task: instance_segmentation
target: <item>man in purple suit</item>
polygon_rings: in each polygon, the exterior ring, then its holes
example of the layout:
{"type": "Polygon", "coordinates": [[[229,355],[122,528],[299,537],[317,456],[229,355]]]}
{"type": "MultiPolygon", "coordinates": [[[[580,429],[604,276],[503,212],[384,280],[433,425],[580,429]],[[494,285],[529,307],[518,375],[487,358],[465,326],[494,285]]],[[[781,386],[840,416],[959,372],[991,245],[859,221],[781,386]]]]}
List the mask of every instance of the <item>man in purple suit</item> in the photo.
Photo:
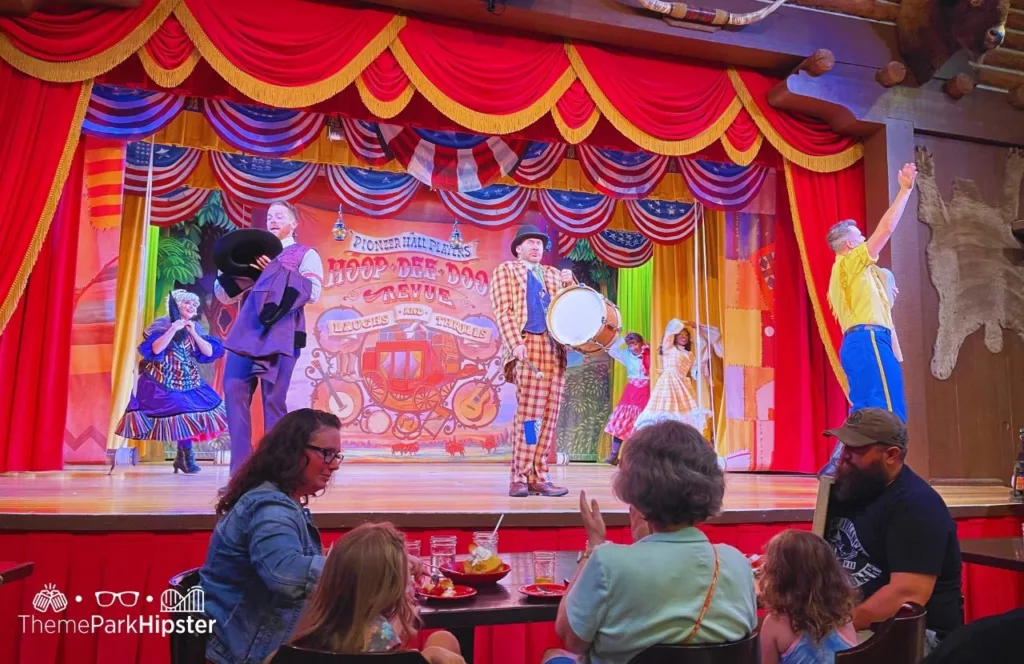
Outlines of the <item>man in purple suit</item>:
{"type": "Polygon", "coordinates": [[[287,413],[286,398],[295,364],[306,342],[304,305],[318,300],[322,289],[323,264],[316,250],[297,243],[294,236],[298,221],[298,211],[291,203],[274,202],[267,212],[267,230],[279,239],[283,250],[273,260],[263,254],[250,266],[260,274],[254,283],[222,274],[218,278],[214,294],[225,304],[243,300],[238,316],[224,342],[227,354],[223,386],[231,449],[230,473],[234,474],[250,455],[252,447],[251,403],[258,383],[262,383],[264,431],[268,431],[287,413]]]}

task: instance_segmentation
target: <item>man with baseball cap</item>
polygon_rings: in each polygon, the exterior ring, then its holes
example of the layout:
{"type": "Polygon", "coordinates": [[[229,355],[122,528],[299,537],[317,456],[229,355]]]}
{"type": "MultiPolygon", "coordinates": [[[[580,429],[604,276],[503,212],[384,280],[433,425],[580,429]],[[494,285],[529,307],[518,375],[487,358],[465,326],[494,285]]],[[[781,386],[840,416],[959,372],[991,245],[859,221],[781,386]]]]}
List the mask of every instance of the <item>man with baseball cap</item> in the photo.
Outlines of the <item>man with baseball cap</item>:
{"type": "Polygon", "coordinates": [[[854,610],[854,623],[858,631],[894,616],[904,603],[915,602],[927,608],[927,634],[932,644],[963,624],[963,599],[961,591],[961,559],[955,524],[943,500],[933,488],[905,464],[908,442],[906,427],[898,415],[883,408],[865,408],[852,412],[842,427],[826,431],[825,435],[837,438],[842,445],[828,512],[825,537],[862,594],[862,603],[854,610]]]}

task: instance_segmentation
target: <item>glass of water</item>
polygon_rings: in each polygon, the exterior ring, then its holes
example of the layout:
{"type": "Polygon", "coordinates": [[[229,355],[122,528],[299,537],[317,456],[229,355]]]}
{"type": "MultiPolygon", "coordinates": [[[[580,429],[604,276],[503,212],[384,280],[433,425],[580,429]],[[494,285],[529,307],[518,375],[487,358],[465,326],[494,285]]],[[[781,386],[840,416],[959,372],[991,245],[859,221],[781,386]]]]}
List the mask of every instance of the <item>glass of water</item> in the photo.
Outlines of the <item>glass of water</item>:
{"type": "Polygon", "coordinates": [[[556,565],[555,561],[556,557],[554,552],[534,552],[533,556],[534,568],[534,582],[538,584],[554,584],[556,575],[556,565]]]}
{"type": "Polygon", "coordinates": [[[406,539],[405,544],[406,551],[408,556],[417,558],[421,558],[421,540],[412,540],[406,539]]]}
{"type": "Polygon", "coordinates": [[[456,536],[432,536],[430,539],[430,546],[431,564],[436,567],[440,568],[449,567],[454,567],[456,551],[456,536]]]}

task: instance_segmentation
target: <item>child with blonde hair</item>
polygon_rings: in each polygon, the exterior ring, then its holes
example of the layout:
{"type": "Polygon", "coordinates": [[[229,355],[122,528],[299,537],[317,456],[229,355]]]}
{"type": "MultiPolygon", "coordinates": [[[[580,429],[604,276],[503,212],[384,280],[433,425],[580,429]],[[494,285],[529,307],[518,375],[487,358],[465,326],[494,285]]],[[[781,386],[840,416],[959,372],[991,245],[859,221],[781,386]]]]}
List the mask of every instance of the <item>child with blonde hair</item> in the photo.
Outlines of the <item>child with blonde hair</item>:
{"type": "MultiPolygon", "coordinates": [[[[347,534],[330,549],[318,584],[308,601],[291,644],[300,647],[343,654],[386,652],[398,650],[415,637],[419,623],[417,606],[411,586],[412,565],[406,552],[404,538],[391,524],[363,524],[347,534]]],[[[454,636],[447,632],[436,632],[428,638],[422,653],[430,664],[465,664],[454,636]]]]}
{"type": "Polygon", "coordinates": [[[767,545],[760,572],[760,593],[762,602],[768,611],[760,632],[762,664],[833,664],[836,653],[858,644],[851,614],[857,602],[857,592],[826,541],[809,531],[786,530],[772,538],[767,545]]]}

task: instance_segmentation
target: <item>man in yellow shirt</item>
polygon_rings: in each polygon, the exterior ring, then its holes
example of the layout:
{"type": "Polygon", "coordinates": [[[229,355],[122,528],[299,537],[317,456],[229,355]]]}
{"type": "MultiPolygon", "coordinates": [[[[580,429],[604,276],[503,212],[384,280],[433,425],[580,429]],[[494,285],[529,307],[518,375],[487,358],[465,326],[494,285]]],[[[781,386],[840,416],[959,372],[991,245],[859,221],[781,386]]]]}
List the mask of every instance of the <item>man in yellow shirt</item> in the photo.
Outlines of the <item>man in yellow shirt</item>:
{"type": "MultiPolygon", "coordinates": [[[[851,411],[874,407],[890,410],[906,423],[906,404],[900,363],[902,358],[892,319],[891,308],[897,291],[890,272],[876,265],[880,253],[896,229],[911,194],[916,176],[916,167],[910,163],[904,165],[898,175],[900,191],[869,238],[865,238],[853,220],[838,222],[828,232],[827,241],[836,255],[829,284],[828,299],[832,310],[844,332],[840,353],[840,362],[848,380],[851,411]]],[[[821,474],[833,474],[842,446],[840,442],[821,474]]]]}

